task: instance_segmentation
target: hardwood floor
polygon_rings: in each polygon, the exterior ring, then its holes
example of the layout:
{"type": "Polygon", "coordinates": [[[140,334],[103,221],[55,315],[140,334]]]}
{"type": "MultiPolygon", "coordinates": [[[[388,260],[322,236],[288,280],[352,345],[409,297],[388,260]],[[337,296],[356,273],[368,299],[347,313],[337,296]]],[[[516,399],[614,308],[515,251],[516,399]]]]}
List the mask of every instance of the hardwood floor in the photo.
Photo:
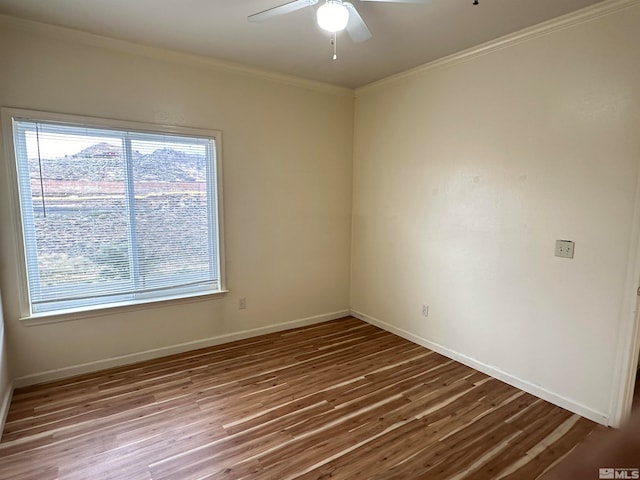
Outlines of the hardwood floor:
{"type": "Polygon", "coordinates": [[[597,425],[417,345],[355,319],[350,318],[246,340],[16,391],[12,402],[0,448],[0,478],[4,480],[100,480],[309,479],[488,479],[533,480],[584,439],[597,425]]]}

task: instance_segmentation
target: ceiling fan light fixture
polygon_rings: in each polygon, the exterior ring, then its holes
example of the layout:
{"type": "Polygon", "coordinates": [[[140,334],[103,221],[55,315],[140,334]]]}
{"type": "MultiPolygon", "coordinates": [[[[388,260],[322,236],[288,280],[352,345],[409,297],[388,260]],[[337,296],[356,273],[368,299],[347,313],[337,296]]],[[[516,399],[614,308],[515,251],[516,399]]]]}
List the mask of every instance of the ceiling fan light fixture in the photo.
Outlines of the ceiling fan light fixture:
{"type": "Polygon", "coordinates": [[[325,4],[320,6],[317,11],[317,21],[319,26],[326,31],[333,33],[344,30],[346,28],[349,18],[349,10],[344,6],[340,0],[328,0],[325,4]]]}

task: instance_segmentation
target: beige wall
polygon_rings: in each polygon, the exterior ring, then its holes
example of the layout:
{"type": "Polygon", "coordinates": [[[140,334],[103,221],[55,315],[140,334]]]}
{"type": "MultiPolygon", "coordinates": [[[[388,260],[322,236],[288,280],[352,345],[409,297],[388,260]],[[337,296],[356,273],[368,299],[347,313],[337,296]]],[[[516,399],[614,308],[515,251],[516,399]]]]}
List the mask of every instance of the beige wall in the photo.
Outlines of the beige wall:
{"type": "Polygon", "coordinates": [[[619,338],[628,315],[623,290],[628,282],[640,152],[640,28],[640,5],[457,62],[452,62],[358,90],[354,118],[352,92],[295,81],[271,80],[144,48],[0,20],[0,56],[0,105],[129,120],[218,129],[223,132],[225,227],[229,295],[216,299],[140,310],[63,323],[26,327],[20,321],[14,256],[18,255],[5,182],[0,192],[0,285],[3,291],[13,373],[28,380],[44,379],[43,372],[74,373],[67,367],[100,368],[106,360],[147,351],[158,356],[174,345],[196,346],[210,339],[296,320],[329,318],[352,307],[361,317],[444,352],[539,395],[606,423],[611,411],[619,338]],[[555,239],[575,240],[575,260],[553,257],[555,239]],[[238,297],[247,297],[248,310],[237,310],[238,297]],[[430,305],[429,317],[422,317],[422,304],[430,305]]]}
{"type": "Polygon", "coordinates": [[[615,374],[618,336],[622,322],[630,322],[623,303],[640,158],[640,5],[635,7],[461,61],[425,70],[357,90],[355,126],[351,306],[361,316],[483,368],[524,388],[604,422],[609,415],[615,374]],[[576,241],[574,260],[553,257],[556,238],[576,241]],[[431,305],[428,317],[422,316],[422,304],[431,305]]]}
{"type": "Polygon", "coordinates": [[[222,130],[223,140],[225,226],[227,286],[230,292],[226,297],[162,307],[151,306],[137,311],[61,323],[26,327],[19,322],[15,237],[11,227],[7,183],[3,183],[0,195],[0,281],[4,295],[12,364],[19,377],[171,346],[307,318],[327,318],[348,310],[352,153],[353,95],[351,91],[277,80],[218,68],[177,55],[66,33],[44,27],[25,26],[5,18],[0,24],[0,105],[65,113],[222,130]],[[238,297],[247,297],[247,310],[238,311],[238,297]]]}

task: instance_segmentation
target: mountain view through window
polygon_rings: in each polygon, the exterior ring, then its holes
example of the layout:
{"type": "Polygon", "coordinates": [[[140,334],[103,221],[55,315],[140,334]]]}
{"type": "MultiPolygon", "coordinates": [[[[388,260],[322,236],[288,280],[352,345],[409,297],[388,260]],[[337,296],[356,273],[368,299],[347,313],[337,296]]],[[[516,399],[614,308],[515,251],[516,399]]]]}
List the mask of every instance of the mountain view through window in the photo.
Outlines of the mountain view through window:
{"type": "Polygon", "coordinates": [[[124,132],[73,126],[30,122],[16,122],[15,134],[30,296],[33,312],[130,300],[155,295],[169,295],[177,288],[215,288],[218,281],[217,208],[215,189],[215,145],[213,139],[191,138],[141,132],[124,132]]]}

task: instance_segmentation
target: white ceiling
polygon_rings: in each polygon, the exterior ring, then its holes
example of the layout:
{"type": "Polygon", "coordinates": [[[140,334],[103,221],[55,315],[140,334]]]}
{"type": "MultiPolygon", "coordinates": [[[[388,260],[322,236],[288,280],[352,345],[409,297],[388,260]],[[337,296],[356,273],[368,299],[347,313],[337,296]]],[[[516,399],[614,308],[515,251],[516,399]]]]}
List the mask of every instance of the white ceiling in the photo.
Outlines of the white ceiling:
{"type": "Polygon", "coordinates": [[[480,0],[480,5],[472,6],[473,0],[435,0],[425,5],[352,1],[372,32],[373,38],[363,43],[353,43],[344,32],[338,35],[338,61],[332,61],[329,34],[320,30],[315,21],[315,6],[261,23],[248,23],[247,16],[288,1],[286,0],[0,0],[0,13],[67,27],[97,34],[229,61],[347,87],[357,87],[593,4],[602,0],[480,0]]]}

